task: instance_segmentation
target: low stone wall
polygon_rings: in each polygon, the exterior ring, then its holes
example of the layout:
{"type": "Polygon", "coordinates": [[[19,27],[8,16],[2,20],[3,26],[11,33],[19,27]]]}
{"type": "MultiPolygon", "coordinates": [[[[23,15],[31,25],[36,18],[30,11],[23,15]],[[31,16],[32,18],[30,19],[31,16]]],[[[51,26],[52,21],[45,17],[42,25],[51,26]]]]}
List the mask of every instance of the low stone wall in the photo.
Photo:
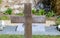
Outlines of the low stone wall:
{"type": "Polygon", "coordinates": [[[46,26],[50,26],[55,25],[55,21],[50,20],[46,20],[46,26]]]}
{"type": "Polygon", "coordinates": [[[11,20],[3,20],[4,24],[3,22],[3,25],[10,26],[15,26],[19,23],[11,23],[11,20]]]}

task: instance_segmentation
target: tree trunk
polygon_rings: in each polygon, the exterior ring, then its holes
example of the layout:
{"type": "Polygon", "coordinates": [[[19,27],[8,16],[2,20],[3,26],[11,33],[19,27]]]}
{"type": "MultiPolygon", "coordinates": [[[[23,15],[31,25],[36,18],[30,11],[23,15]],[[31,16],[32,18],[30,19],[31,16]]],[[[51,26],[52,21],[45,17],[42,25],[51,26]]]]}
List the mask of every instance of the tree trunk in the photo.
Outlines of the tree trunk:
{"type": "Polygon", "coordinates": [[[60,0],[57,0],[56,3],[56,11],[57,15],[60,15],[60,0]]]}
{"type": "Polygon", "coordinates": [[[51,0],[51,5],[54,12],[58,15],[60,15],[60,0],[51,0]]]}

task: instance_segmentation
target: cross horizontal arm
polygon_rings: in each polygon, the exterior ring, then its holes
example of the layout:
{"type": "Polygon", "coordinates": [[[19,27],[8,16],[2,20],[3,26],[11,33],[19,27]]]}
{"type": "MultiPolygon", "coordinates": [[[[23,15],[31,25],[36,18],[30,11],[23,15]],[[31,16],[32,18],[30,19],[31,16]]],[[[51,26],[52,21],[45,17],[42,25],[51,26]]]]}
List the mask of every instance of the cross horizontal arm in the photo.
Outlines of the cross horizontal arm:
{"type": "MultiPolygon", "coordinates": [[[[32,23],[45,23],[46,21],[46,20],[45,16],[32,16],[32,23]]],[[[11,17],[11,22],[14,23],[24,23],[25,21],[24,17],[25,18],[24,16],[11,16],[10,19],[11,17]]]]}

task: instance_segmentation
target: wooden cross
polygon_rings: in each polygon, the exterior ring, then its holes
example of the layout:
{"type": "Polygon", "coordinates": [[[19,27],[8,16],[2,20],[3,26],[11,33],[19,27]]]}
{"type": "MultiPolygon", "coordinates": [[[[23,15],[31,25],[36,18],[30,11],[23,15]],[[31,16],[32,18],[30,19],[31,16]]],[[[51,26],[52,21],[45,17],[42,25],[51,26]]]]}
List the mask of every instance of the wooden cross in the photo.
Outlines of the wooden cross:
{"type": "Polygon", "coordinates": [[[26,3],[24,9],[25,7],[24,12],[25,17],[24,15],[25,18],[25,23],[24,21],[25,27],[25,38],[32,38],[32,20],[31,9],[31,4],[30,3],[26,3]]]}
{"type": "Polygon", "coordinates": [[[32,22],[35,23],[42,23],[40,22],[45,23],[45,19],[43,15],[42,17],[40,16],[37,17],[36,15],[36,17],[31,15],[31,3],[25,3],[24,12],[24,16],[11,16],[11,22],[14,23],[24,23],[25,25],[25,38],[32,38],[32,22]],[[43,16],[43,20],[42,18],[43,16]]]}

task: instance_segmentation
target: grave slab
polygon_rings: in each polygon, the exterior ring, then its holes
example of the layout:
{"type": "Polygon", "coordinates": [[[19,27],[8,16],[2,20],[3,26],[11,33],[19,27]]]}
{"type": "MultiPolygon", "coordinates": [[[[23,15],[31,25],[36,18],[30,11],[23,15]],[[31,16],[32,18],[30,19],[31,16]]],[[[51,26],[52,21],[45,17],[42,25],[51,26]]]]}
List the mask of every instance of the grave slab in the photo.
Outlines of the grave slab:
{"type": "MultiPolygon", "coordinates": [[[[37,32],[45,32],[45,24],[39,23],[32,23],[32,33],[37,32]]],[[[24,25],[25,24],[21,23],[19,25],[18,23],[17,31],[20,32],[24,32],[24,25]]]]}

